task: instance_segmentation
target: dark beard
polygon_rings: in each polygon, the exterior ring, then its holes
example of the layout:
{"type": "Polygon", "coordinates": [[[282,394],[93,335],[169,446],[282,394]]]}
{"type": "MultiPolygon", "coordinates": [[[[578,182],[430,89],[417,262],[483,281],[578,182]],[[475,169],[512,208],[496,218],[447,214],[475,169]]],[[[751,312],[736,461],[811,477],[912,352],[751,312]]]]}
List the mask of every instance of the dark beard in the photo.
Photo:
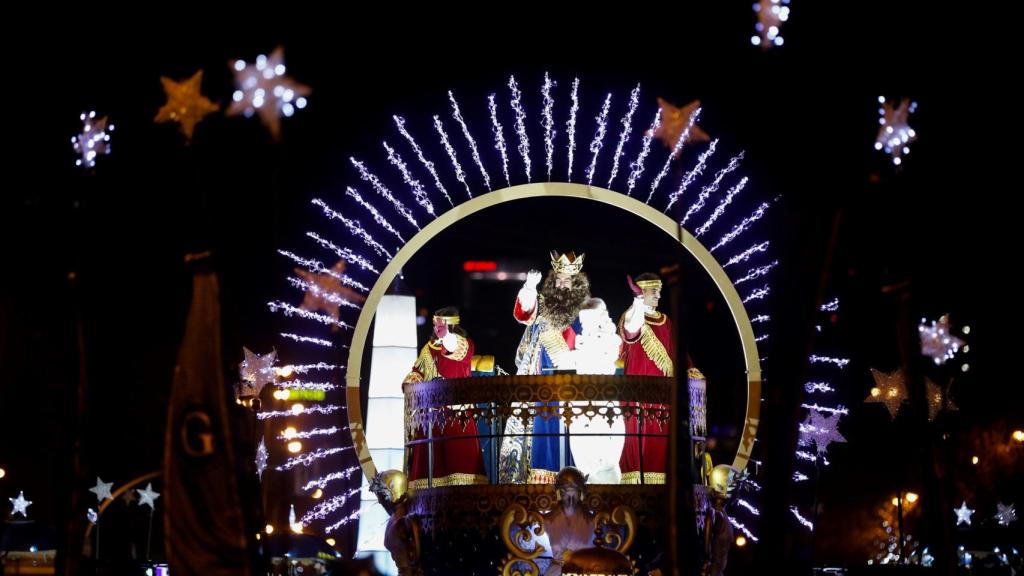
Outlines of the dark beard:
{"type": "Polygon", "coordinates": [[[589,281],[583,273],[579,273],[573,277],[573,285],[571,289],[560,289],[555,287],[554,283],[555,277],[554,273],[549,273],[542,286],[541,295],[543,299],[539,314],[548,320],[552,327],[560,331],[572,324],[577,317],[582,304],[590,298],[589,281]]]}

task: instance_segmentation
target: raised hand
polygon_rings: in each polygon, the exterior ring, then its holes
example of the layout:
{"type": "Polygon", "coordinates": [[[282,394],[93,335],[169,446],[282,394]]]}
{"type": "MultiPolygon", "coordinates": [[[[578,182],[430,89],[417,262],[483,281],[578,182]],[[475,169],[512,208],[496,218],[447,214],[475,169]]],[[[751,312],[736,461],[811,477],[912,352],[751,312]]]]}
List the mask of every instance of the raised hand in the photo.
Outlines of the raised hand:
{"type": "Polygon", "coordinates": [[[542,275],[540,271],[533,269],[528,272],[525,287],[531,288],[535,288],[540,283],[542,279],[542,275]]]}

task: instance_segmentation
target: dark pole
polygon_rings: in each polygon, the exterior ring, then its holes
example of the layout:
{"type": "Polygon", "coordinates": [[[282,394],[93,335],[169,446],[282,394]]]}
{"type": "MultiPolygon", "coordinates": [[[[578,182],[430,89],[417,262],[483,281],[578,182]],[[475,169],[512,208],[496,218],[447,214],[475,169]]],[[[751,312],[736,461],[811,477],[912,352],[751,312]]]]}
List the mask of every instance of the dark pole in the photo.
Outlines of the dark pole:
{"type": "MultiPolygon", "coordinates": [[[[923,529],[934,558],[933,570],[937,576],[952,576],[955,572],[951,524],[948,512],[952,507],[940,485],[940,480],[944,474],[939,462],[939,448],[936,444],[936,437],[930,433],[925,381],[922,366],[923,356],[920,351],[920,342],[913,307],[912,281],[909,279],[894,285],[883,287],[883,292],[896,298],[898,306],[898,332],[900,353],[905,372],[910,404],[908,440],[911,446],[919,447],[914,451],[921,459],[917,464],[921,467],[922,489],[921,502],[924,518],[923,529]]],[[[901,537],[903,536],[901,513],[901,537]]],[[[901,557],[903,542],[900,541],[901,557]]]]}
{"type": "Polygon", "coordinates": [[[698,537],[695,513],[693,459],[688,381],[688,357],[685,337],[681,286],[679,280],[681,266],[677,266],[675,275],[665,280],[672,286],[671,306],[675,323],[676,355],[674,359],[675,377],[672,384],[669,458],[667,479],[669,492],[670,524],[669,555],[673,576],[697,576],[700,572],[703,554],[698,537]]]}
{"type": "Polygon", "coordinates": [[[79,562],[84,531],[84,521],[77,512],[81,509],[79,487],[86,485],[82,463],[83,440],[87,406],[88,382],[87,378],[84,321],[82,311],[81,295],[77,271],[70,271],[68,277],[76,326],[76,338],[78,361],[78,375],[75,396],[74,419],[71,428],[69,443],[71,454],[71,475],[70,484],[67,488],[70,494],[63,515],[66,522],[63,540],[63,573],[69,576],[76,575],[80,572],[79,562]]]}

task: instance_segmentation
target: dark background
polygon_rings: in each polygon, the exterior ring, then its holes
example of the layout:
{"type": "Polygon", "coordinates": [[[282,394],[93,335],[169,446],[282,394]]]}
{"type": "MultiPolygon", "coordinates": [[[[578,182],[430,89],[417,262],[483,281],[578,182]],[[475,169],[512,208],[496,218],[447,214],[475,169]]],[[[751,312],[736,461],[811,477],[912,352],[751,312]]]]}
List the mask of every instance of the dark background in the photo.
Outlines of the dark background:
{"type": "MultiPolygon", "coordinates": [[[[303,232],[326,227],[308,200],[315,196],[352,209],[343,188],[359,180],[346,158],[356,154],[384,167],[378,140],[398,142],[389,115],[403,113],[426,139],[429,115],[447,110],[446,90],[454,89],[479,140],[486,139],[483,98],[516,74],[536,119],[542,75],[548,70],[565,90],[577,74],[588,97],[579,118],[592,118],[605,90],[624,96],[639,80],[644,88],[640,119],[652,114],[656,95],[681,105],[700,97],[705,108],[700,126],[723,142],[718,161],[743,149],[752,198],[781,196],[763,233],[779,242],[772,308],[777,325],[768,343],[761,443],[779,454],[791,453],[798,396],[807,350],[850,356],[840,394],[852,412],[840,428],[849,443],[834,449],[819,488],[823,508],[814,562],[855,562],[867,558],[874,512],[901,487],[920,482],[919,447],[908,441],[903,416],[891,425],[882,407],[860,403],[872,384],[868,367],[890,370],[898,366],[897,301],[880,289],[911,278],[913,313],[932,318],[949,311],[955,327],[971,325],[970,351],[933,378],[955,373],[967,361],[951,392],[961,411],[941,423],[952,438],[949,460],[958,496],[989,516],[997,501],[1020,501],[1021,451],[1006,441],[1010,430],[1021,427],[1021,389],[1012,370],[1019,242],[1014,242],[1011,166],[994,159],[987,129],[1010,126],[1018,93],[1005,88],[1007,54],[987,45],[999,16],[971,10],[938,18],[938,6],[927,2],[795,3],[782,48],[763,53],[748,42],[756,19],[748,3],[684,3],[630,16],[592,7],[578,13],[525,18],[499,13],[465,25],[454,16],[343,14],[317,19],[173,23],[143,20],[104,30],[95,38],[73,23],[20,39],[14,51],[3,214],[4,280],[0,285],[0,441],[0,498],[26,490],[32,518],[55,524],[70,487],[67,478],[79,363],[76,332],[81,325],[88,392],[80,455],[89,475],[120,482],[160,467],[168,390],[191,285],[182,254],[212,249],[221,284],[227,371],[241,361],[241,349],[291,351],[275,337],[282,323],[266,311],[266,301],[299,296],[282,278],[292,265],[274,252],[278,247],[311,253],[303,232]],[[214,114],[198,125],[193,144],[185,146],[175,126],[151,123],[164,98],[158,77],[182,79],[204,68],[203,94],[226,106],[233,89],[228,60],[266,53],[283,44],[289,76],[313,88],[309,108],[282,122],[283,140],[275,144],[257,120],[214,114]],[[920,135],[900,171],[874,148],[878,96],[914,98],[920,105],[910,122],[920,135]],[[69,138],[79,130],[78,113],[93,109],[114,121],[113,151],[90,172],[75,168],[69,138]],[[841,297],[844,306],[833,320],[813,312],[817,294],[841,297]]],[[[630,217],[584,204],[566,222],[526,203],[493,209],[494,236],[452,230],[456,251],[427,250],[408,267],[407,282],[428,308],[460,299],[462,260],[514,257],[541,268],[547,249],[587,251],[595,289],[617,316],[628,301],[621,276],[665,263],[624,238],[651,237],[630,217]],[[515,221],[519,211],[533,214],[531,228],[515,221]]],[[[470,330],[492,344],[502,366],[519,331],[509,315],[515,284],[476,293],[470,330]]],[[[722,306],[698,288],[690,301],[694,330],[727,343],[722,306]]],[[[807,556],[808,537],[784,515],[785,528],[770,546],[807,556]]],[[[775,478],[788,478],[785,460],[776,460],[775,478]]],[[[729,356],[709,357],[708,364],[728,364],[729,356]]],[[[449,192],[464,192],[451,178],[449,192]]]]}

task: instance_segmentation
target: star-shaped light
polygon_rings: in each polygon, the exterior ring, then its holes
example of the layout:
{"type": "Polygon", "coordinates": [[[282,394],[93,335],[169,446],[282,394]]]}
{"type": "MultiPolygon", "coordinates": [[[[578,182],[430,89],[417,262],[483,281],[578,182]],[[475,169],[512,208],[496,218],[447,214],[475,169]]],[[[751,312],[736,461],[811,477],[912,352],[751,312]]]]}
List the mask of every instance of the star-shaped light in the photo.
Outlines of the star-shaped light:
{"type": "Polygon", "coordinates": [[[845,443],[846,439],[839,433],[837,427],[842,414],[836,413],[829,415],[823,414],[815,410],[811,410],[811,423],[815,430],[813,433],[816,449],[818,455],[824,455],[828,449],[831,443],[845,443]]]}
{"type": "Polygon", "coordinates": [[[919,332],[922,354],[931,357],[936,365],[942,365],[948,360],[953,358],[960,348],[964,346],[965,342],[951,333],[949,325],[949,315],[944,315],[937,321],[931,321],[929,325],[923,318],[919,326],[919,332]]]}
{"type": "Polygon", "coordinates": [[[114,129],[114,124],[108,124],[107,117],[96,118],[96,111],[80,114],[80,119],[83,123],[83,128],[80,134],[71,138],[74,150],[80,157],[76,161],[76,166],[83,166],[89,168],[94,167],[98,156],[109,154],[111,150],[110,143],[110,134],[114,129]]]}
{"type": "Polygon", "coordinates": [[[263,473],[267,466],[269,454],[265,443],[265,439],[261,437],[261,439],[257,449],[255,461],[259,478],[261,479],[263,473]]]}
{"type": "Polygon", "coordinates": [[[948,397],[949,386],[947,383],[945,394],[941,387],[928,378],[925,379],[929,421],[933,421],[940,411],[958,411],[959,409],[948,397]]]}
{"type": "Polygon", "coordinates": [[[113,499],[111,492],[112,482],[104,483],[101,478],[97,477],[97,481],[94,487],[89,489],[89,491],[94,493],[101,504],[104,500],[113,499]]]}
{"type": "Polygon", "coordinates": [[[254,354],[247,348],[243,348],[245,358],[240,364],[240,375],[243,382],[239,396],[258,398],[264,386],[268,384],[272,385],[277,382],[277,373],[273,366],[276,359],[276,349],[265,355],[254,354]]]}
{"type": "MultiPolygon", "coordinates": [[[[300,308],[311,312],[321,310],[335,320],[339,320],[339,309],[343,302],[348,302],[353,308],[364,301],[365,297],[342,284],[339,278],[346,268],[345,260],[340,260],[330,269],[333,274],[318,272],[312,272],[299,268],[294,269],[295,273],[309,285],[300,308]]],[[[332,329],[337,330],[336,326],[332,329]]]]}
{"type": "Polygon", "coordinates": [[[278,47],[269,56],[259,55],[254,63],[247,63],[242,60],[231,61],[230,65],[235,74],[235,90],[227,114],[231,116],[242,114],[248,117],[258,114],[261,120],[270,131],[275,141],[280,135],[280,116],[289,117],[307,105],[306,97],[312,92],[309,87],[296,82],[286,75],[282,47],[278,47]]]}
{"type": "Polygon", "coordinates": [[[140,499],[138,505],[140,506],[147,505],[151,507],[151,510],[155,510],[155,500],[161,495],[153,490],[151,483],[147,483],[146,489],[142,490],[135,489],[140,499]]]}
{"type": "MultiPolygon", "coordinates": [[[[667,147],[674,150],[676,143],[689,125],[691,116],[700,106],[700,100],[695,100],[682,107],[677,107],[659,97],[657,101],[661,110],[661,124],[653,135],[667,147]]],[[[684,143],[701,142],[710,140],[710,136],[695,123],[691,127],[684,143]]]]}
{"type": "Polygon", "coordinates": [[[832,442],[846,442],[845,438],[838,432],[837,427],[841,415],[838,413],[828,416],[816,410],[810,410],[804,420],[799,425],[800,437],[798,442],[802,446],[809,446],[814,443],[818,455],[824,455],[832,442]]]}
{"type": "Polygon", "coordinates": [[[92,508],[88,508],[87,513],[87,518],[90,523],[95,525],[98,521],[98,515],[96,511],[92,508]]]}
{"type": "Polygon", "coordinates": [[[125,503],[126,506],[129,506],[137,501],[137,497],[134,490],[127,490],[122,494],[121,498],[125,503]]]}
{"type": "Polygon", "coordinates": [[[907,398],[905,375],[902,368],[890,373],[884,373],[872,368],[871,372],[876,384],[871,390],[870,395],[865,399],[865,403],[884,403],[892,419],[895,419],[902,402],[907,398]]]}
{"type": "Polygon", "coordinates": [[[1005,526],[1009,526],[1009,524],[1017,520],[1016,513],[1014,509],[1015,504],[1005,505],[1001,503],[997,503],[997,512],[995,517],[1000,525],[1005,526]]]}
{"type": "Polygon", "coordinates": [[[774,46],[783,46],[784,40],[780,33],[781,25],[788,20],[790,10],[788,6],[790,0],[759,0],[753,4],[753,9],[757,14],[758,21],[755,25],[756,34],[751,37],[752,44],[766,50],[774,46]]]}
{"type": "Polygon", "coordinates": [[[962,524],[971,525],[971,516],[975,511],[975,510],[968,508],[965,501],[963,501],[961,507],[953,509],[957,517],[957,527],[962,524]]]}
{"type": "Polygon", "coordinates": [[[12,515],[16,514],[20,514],[27,519],[27,507],[31,505],[33,501],[29,501],[24,498],[23,490],[16,499],[14,498],[9,498],[9,500],[13,506],[12,515]]]}
{"type": "Polygon", "coordinates": [[[181,82],[177,82],[167,77],[161,77],[161,82],[166,95],[167,101],[159,110],[154,120],[158,123],[177,122],[187,141],[191,141],[195,127],[206,115],[218,111],[220,107],[201,94],[201,87],[203,71],[199,70],[190,78],[181,82]]]}
{"type": "Polygon", "coordinates": [[[910,153],[909,144],[916,140],[916,132],[908,124],[908,116],[916,110],[917,104],[904,97],[895,108],[882,96],[878,96],[879,107],[879,122],[880,126],[874,147],[878,150],[883,150],[892,156],[893,164],[899,166],[902,162],[902,156],[910,153]]]}

